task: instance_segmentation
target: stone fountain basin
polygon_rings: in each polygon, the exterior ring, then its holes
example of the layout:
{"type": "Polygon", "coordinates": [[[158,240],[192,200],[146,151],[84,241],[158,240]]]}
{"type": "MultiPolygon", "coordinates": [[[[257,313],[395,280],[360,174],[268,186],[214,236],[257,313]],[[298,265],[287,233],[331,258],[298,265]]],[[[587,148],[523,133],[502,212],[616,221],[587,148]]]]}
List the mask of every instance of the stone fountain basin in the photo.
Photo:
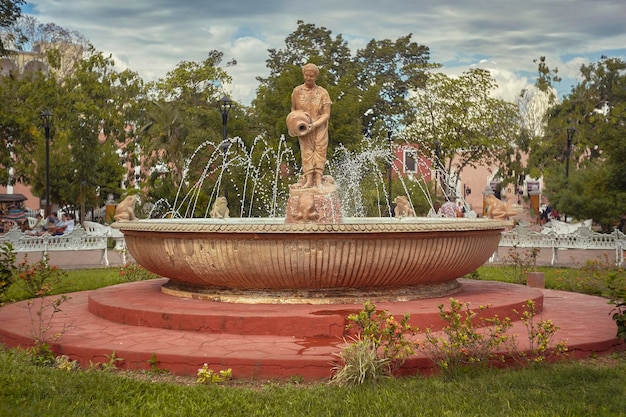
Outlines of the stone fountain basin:
{"type": "Polygon", "coordinates": [[[404,218],[345,218],[341,224],[285,224],[283,219],[156,219],[116,222],[112,226],[122,231],[130,254],[141,265],[152,272],[170,279],[163,291],[182,296],[241,302],[242,295],[257,303],[273,297],[284,299],[337,298],[345,302],[346,297],[358,298],[385,297],[396,300],[435,297],[456,292],[460,286],[455,279],[470,273],[485,263],[498,247],[502,231],[512,223],[505,221],[482,219],[404,218]]]}

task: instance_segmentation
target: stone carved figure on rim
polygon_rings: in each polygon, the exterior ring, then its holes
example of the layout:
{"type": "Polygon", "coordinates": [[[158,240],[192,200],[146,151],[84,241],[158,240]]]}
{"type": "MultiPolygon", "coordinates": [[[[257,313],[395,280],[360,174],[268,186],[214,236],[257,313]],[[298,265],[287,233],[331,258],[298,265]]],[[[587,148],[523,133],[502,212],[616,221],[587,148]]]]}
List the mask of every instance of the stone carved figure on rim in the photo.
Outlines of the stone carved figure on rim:
{"type": "Polygon", "coordinates": [[[139,200],[139,197],[136,195],[129,195],[121,202],[117,205],[114,217],[115,221],[127,221],[136,220],[136,217],[134,213],[135,205],[139,200]]]}
{"type": "Polygon", "coordinates": [[[493,195],[486,195],[485,198],[487,214],[488,218],[493,219],[501,220],[505,220],[515,216],[516,212],[507,206],[507,204],[499,199],[493,195]]]}
{"type": "Polygon", "coordinates": [[[219,196],[215,201],[209,214],[211,218],[219,218],[224,219],[229,218],[229,210],[227,200],[225,196],[219,196]]]}
{"type": "Polygon", "coordinates": [[[411,204],[406,196],[395,196],[394,202],[396,206],[394,210],[395,217],[401,218],[406,217],[416,217],[415,212],[412,207],[411,204]]]}
{"type": "Polygon", "coordinates": [[[299,188],[321,187],[326,158],[328,143],[328,123],[330,116],[331,101],[328,93],[323,87],[316,85],[316,80],[319,74],[319,68],[314,64],[310,63],[303,66],[302,71],[305,83],[294,88],[291,98],[292,103],[291,112],[287,117],[287,124],[290,136],[297,136],[299,141],[301,151],[303,172],[305,180],[303,184],[298,184],[299,188]]]}

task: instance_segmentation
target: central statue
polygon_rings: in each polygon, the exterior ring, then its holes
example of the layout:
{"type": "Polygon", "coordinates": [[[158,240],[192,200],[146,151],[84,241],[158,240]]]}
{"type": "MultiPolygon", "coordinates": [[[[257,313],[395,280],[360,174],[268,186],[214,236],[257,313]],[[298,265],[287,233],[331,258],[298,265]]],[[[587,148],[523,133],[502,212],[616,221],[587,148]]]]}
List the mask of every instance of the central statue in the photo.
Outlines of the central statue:
{"type": "Polygon", "coordinates": [[[298,137],[301,151],[304,182],[295,185],[300,188],[320,187],[325,166],[328,143],[328,123],[330,116],[331,101],[328,92],[322,87],[315,83],[319,74],[319,69],[315,64],[309,63],[302,67],[304,83],[294,88],[291,97],[291,112],[287,118],[287,125],[290,135],[298,137]]]}
{"type": "Polygon", "coordinates": [[[317,85],[316,81],[319,75],[319,69],[315,64],[309,63],[302,67],[304,83],[294,88],[291,97],[291,111],[287,117],[286,122],[290,136],[298,138],[301,151],[303,175],[299,179],[297,183],[290,185],[290,194],[287,205],[286,223],[341,223],[341,210],[334,179],[328,175],[323,175],[326,163],[326,157],[329,139],[328,132],[328,126],[330,115],[331,101],[328,92],[322,87],[317,85]]]}

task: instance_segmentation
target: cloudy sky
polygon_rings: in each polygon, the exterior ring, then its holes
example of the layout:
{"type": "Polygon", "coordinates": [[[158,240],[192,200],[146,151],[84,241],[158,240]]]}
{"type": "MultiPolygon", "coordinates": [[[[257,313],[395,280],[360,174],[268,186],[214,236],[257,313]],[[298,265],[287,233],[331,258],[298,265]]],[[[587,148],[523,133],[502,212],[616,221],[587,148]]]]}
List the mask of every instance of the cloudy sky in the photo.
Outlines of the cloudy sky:
{"type": "Polygon", "coordinates": [[[546,55],[549,67],[557,67],[564,81],[558,87],[561,95],[570,91],[581,64],[598,61],[602,55],[626,59],[626,1],[622,0],[376,0],[322,0],[312,1],[290,0],[31,0],[23,10],[43,23],[51,22],[82,34],[99,50],[112,55],[120,68],[130,68],[148,82],[163,77],[181,61],[202,61],[209,50],[224,52],[224,62],[234,59],[239,63],[226,71],[234,78],[229,93],[240,103],[249,105],[257,88],[256,76],[267,76],[265,62],[270,48],[283,49],[285,38],[295,31],[299,20],[330,30],[333,37],[340,34],[354,52],[370,40],[395,39],[413,33],[412,41],[430,47],[431,61],[443,64],[445,73],[458,74],[474,66],[490,70],[500,86],[498,96],[511,100],[526,86],[533,83],[537,72],[533,59],[546,55]]]}

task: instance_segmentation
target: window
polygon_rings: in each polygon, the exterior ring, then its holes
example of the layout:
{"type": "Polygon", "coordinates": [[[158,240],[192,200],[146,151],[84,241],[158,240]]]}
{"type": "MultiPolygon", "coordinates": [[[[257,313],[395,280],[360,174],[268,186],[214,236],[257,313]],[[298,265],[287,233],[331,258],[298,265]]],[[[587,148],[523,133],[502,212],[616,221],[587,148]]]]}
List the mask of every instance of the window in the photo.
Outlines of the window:
{"type": "Polygon", "coordinates": [[[404,172],[407,173],[416,173],[417,171],[417,153],[415,150],[411,149],[409,150],[405,150],[404,153],[404,172]]]}

